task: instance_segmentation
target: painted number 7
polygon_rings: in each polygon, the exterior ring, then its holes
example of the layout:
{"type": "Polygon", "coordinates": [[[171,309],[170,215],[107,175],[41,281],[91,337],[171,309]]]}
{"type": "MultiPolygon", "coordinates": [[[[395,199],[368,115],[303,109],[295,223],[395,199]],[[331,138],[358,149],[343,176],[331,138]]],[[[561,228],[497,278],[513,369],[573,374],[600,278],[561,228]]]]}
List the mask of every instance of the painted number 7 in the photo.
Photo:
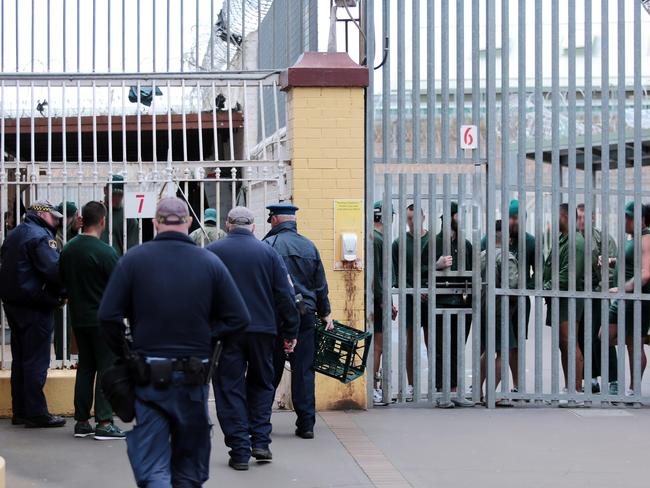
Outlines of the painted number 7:
{"type": "Polygon", "coordinates": [[[145,196],[144,194],[136,194],[136,199],[140,200],[139,201],[138,214],[140,214],[142,213],[145,196]]]}

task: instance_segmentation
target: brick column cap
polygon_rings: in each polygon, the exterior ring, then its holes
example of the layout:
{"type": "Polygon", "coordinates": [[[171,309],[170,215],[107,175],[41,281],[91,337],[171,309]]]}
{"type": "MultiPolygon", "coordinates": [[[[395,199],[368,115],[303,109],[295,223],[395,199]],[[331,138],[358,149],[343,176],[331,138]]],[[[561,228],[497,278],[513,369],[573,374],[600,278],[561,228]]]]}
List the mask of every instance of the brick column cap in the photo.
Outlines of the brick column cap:
{"type": "Polygon", "coordinates": [[[283,92],[295,87],[367,87],[369,82],[369,75],[368,68],[359,65],[352,60],[347,53],[311,52],[305,52],[298,59],[295,64],[282,72],[280,76],[280,82],[283,92]]]}

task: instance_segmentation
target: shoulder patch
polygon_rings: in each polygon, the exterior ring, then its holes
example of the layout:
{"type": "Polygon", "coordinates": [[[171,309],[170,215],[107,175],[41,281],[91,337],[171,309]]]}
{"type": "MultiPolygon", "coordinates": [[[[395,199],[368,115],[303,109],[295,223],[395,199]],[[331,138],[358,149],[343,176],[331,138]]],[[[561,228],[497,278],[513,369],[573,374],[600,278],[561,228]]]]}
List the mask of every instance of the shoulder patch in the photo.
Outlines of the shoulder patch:
{"type": "Polygon", "coordinates": [[[50,239],[49,241],[48,239],[48,244],[51,248],[56,250],[57,248],[57,244],[56,240],[54,240],[50,239]]]}

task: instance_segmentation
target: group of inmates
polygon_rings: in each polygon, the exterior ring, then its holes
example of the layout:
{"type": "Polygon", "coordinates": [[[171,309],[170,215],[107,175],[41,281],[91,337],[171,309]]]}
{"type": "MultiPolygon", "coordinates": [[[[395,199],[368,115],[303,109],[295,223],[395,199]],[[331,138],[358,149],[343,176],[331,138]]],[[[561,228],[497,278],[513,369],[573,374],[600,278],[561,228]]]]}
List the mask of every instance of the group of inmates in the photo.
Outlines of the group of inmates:
{"type": "MultiPolygon", "coordinates": [[[[575,227],[570,226],[569,204],[564,203],[559,206],[557,246],[550,245],[541,270],[536,270],[536,238],[525,230],[520,221],[519,200],[511,200],[508,210],[508,221],[495,221],[494,271],[496,287],[504,289],[546,291],[546,325],[551,326],[557,316],[560,354],[566,390],[584,391],[584,355],[587,351],[585,336],[591,336],[591,378],[587,378],[592,393],[599,393],[601,389],[611,395],[619,395],[617,352],[619,330],[624,332],[631,373],[626,395],[634,394],[634,361],[640,357],[642,375],[646,365],[646,351],[634,352],[634,300],[621,298],[621,293],[650,293],[650,206],[628,202],[623,214],[625,228],[624,262],[619,264],[616,240],[596,227],[595,211],[591,216],[592,224],[588,227],[585,204],[576,204],[575,227]],[[566,293],[553,299],[554,292],[570,292],[608,292],[614,295],[613,299],[596,297],[591,299],[591,320],[587,325],[584,298],[575,298],[573,311],[566,293]],[[602,376],[602,343],[605,335],[608,340],[607,384],[601,385],[598,378],[602,376]],[[569,362],[572,355],[575,359],[575,384],[569,385],[569,362]],[[618,289],[619,268],[624,268],[624,289],[618,289]],[[591,267],[591,289],[585,290],[589,262],[591,267]],[[591,255],[585,259],[586,239],[591,241],[591,255]],[[635,247],[638,242],[640,253],[635,261],[635,247]],[[643,214],[635,220],[636,206],[643,214]],[[508,243],[502,240],[507,225],[508,243]],[[624,323],[619,324],[620,315],[625,316],[624,323]],[[591,226],[591,236],[584,235],[591,226]],[[641,289],[635,288],[637,279],[641,289]],[[604,312],[606,325],[602,327],[604,312]]],[[[435,266],[436,273],[449,281],[457,271],[469,271],[479,265],[483,284],[481,291],[481,387],[483,396],[488,361],[495,361],[496,386],[501,382],[501,363],[503,354],[507,354],[514,393],[519,389],[519,350],[525,345],[519,343],[519,308],[522,304],[518,295],[497,294],[495,302],[495,356],[487,357],[487,299],[488,249],[486,236],[481,239],[480,263],[473,263],[473,248],[469,240],[459,244],[458,204],[452,201],[449,206],[449,225],[441,215],[441,230],[434,236],[425,226],[425,214],[416,215],[414,203],[405,208],[405,243],[398,238],[393,241],[388,263],[384,266],[383,251],[385,235],[392,235],[384,226],[386,219],[382,200],[374,203],[374,271],[373,288],[375,403],[380,404],[390,400],[390,392],[383,393],[380,370],[383,347],[384,322],[391,323],[384,315],[384,282],[395,288],[406,285],[405,309],[400,311],[391,297],[391,319],[395,320],[401,312],[405,317],[397,323],[406,327],[406,391],[400,392],[408,402],[413,399],[413,358],[414,326],[419,325],[423,331],[425,347],[429,348],[429,267],[435,266]],[[420,238],[420,278],[417,284],[415,265],[416,235],[420,238]],[[419,285],[419,324],[416,324],[415,285],[419,285]],[[434,262],[430,257],[430,245],[435,245],[434,262]],[[400,281],[400,266],[404,261],[406,268],[400,281]],[[385,281],[384,270],[389,270],[392,276],[385,281]],[[503,342],[507,344],[507,351],[501,351],[503,342]],[[459,268],[462,253],[463,270],[459,268]],[[507,334],[508,340],[502,340],[502,334],[507,334]]],[[[438,293],[435,298],[436,319],[431,321],[435,329],[435,389],[442,392],[445,379],[451,392],[457,391],[458,379],[457,355],[459,335],[468,338],[472,322],[470,294],[465,293],[438,293]],[[444,333],[443,309],[467,309],[466,313],[450,313],[450,332],[447,338],[444,333]],[[443,378],[445,360],[449,362],[449,378],[443,378]],[[445,357],[444,346],[449,342],[449,357],[445,357]]],[[[650,320],[650,300],[640,300],[640,331],[642,342],[647,343],[650,320]]],[[[446,400],[438,399],[438,407],[473,406],[462,392],[446,400]]],[[[527,340],[531,309],[531,294],[523,299],[523,337],[527,340]]],[[[463,280],[456,280],[457,286],[462,286],[463,280]]]]}

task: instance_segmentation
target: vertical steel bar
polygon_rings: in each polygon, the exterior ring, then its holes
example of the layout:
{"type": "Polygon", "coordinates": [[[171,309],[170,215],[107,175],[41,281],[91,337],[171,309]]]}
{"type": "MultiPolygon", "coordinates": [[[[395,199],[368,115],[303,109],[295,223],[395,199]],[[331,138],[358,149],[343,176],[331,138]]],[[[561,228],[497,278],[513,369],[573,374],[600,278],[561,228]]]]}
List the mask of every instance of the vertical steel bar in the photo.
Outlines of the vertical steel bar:
{"type": "MultiPolygon", "coordinates": [[[[502,232],[501,255],[501,282],[495,285],[502,289],[509,289],[508,276],[508,269],[509,227],[505,225],[509,204],[509,192],[511,168],[510,147],[510,106],[509,101],[510,95],[509,24],[510,20],[509,13],[509,0],[501,0],[501,69],[501,169],[501,208],[502,232]]],[[[509,390],[509,339],[508,333],[510,312],[508,294],[499,299],[501,318],[495,326],[500,328],[501,343],[500,347],[502,352],[501,359],[501,394],[507,397],[509,390]]],[[[492,361],[493,357],[488,355],[488,361],[492,361]]],[[[496,243],[493,249],[496,253],[496,243]]]]}
{"type": "Polygon", "coordinates": [[[214,72],[214,51],[215,37],[214,6],[214,0],[210,0],[210,20],[211,18],[210,29],[210,70],[214,72]]]}
{"type": "MultiPolygon", "coordinates": [[[[154,0],[152,3],[152,63],[152,71],[155,72],[157,68],[156,63],[156,47],[157,31],[156,33],[157,17],[156,6],[157,2],[154,0]]],[[[155,89],[154,92],[153,90],[155,100],[155,89]]]]}
{"type": "MultiPolygon", "coordinates": [[[[518,81],[517,86],[518,100],[517,104],[518,110],[517,174],[517,195],[519,203],[517,246],[519,285],[519,290],[527,289],[529,278],[529,268],[533,263],[528,262],[528,255],[526,251],[527,235],[527,224],[526,161],[526,141],[527,137],[526,116],[527,111],[526,60],[526,0],[519,0],[518,7],[518,81]]],[[[516,325],[517,343],[516,356],[518,377],[513,379],[513,384],[518,392],[526,393],[526,339],[528,327],[527,303],[530,303],[530,297],[518,296],[517,301],[517,314],[516,325]]],[[[505,243],[510,248],[509,241],[505,243]]]]}
{"type": "Polygon", "coordinates": [[[81,5],[80,0],[77,0],[76,21],[77,19],[76,28],[76,68],[78,73],[81,71],[80,66],[80,45],[81,47],[80,38],[81,11],[80,13],[81,5]]]}
{"type": "Polygon", "coordinates": [[[183,161],[188,161],[187,146],[187,119],[185,105],[185,79],[183,79],[181,85],[181,103],[182,125],[182,132],[183,154],[183,161]]]}
{"type": "MultiPolygon", "coordinates": [[[[584,138],[584,159],[585,203],[584,213],[585,223],[585,290],[592,291],[599,291],[608,288],[602,288],[600,283],[594,283],[595,278],[592,274],[593,234],[593,215],[595,215],[593,191],[594,180],[593,175],[593,139],[591,131],[585,131],[584,138]]],[[[585,2],[584,22],[585,28],[584,38],[585,46],[585,52],[584,123],[585,127],[593,127],[593,86],[592,63],[593,44],[592,37],[592,21],[591,2],[585,2]]],[[[594,328],[601,325],[593,323],[593,308],[600,305],[601,300],[585,299],[583,328],[585,349],[583,352],[584,364],[585,391],[588,396],[592,394],[591,378],[597,376],[592,372],[601,365],[592,365],[593,351],[594,344],[592,340],[594,328]]],[[[605,394],[607,385],[602,382],[601,393],[605,394]]],[[[608,236],[603,234],[604,241],[608,241],[608,236]]],[[[607,256],[602,253],[601,246],[601,254],[607,261],[607,256]]]]}
{"type": "Polygon", "coordinates": [[[137,72],[140,73],[141,71],[141,31],[140,33],[141,27],[141,17],[140,0],[137,0],[136,5],[136,21],[137,25],[136,30],[136,58],[137,72]]]}
{"type": "Polygon", "coordinates": [[[47,71],[50,72],[51,70],[51,0],[47,0],[47,71]]]}
{"type": "Polygon", "coordinates": [[[19,0],[16,0],[15,5],[15,43],[16,41],[15,48],[15,57],[16,55],[15,64],[15,71],[18,72],[20,71],[19,64],[19,6],[19,0]]]}
{"type": "Polygon", "coordinates": [[[230,0],[225,0],[226,4],[227,17],[226,26],[227,31],[226,52],[226,59],[227,57],[226,69],[230,71],[230,64],[231,60],[230,53],[231,31],[231,27],[230,25],[231,21],[231,17],[230,0]]]}
{"type": "Polygon", "coordinates": [[[180,5],[180,16],[179,14],[180,22],[180,71],[183,72],[184,70],[184,10],[182,2],[180,5]]]}
{"type": "MultiPolygon", "coordinates": [[[[405,0],[398,0],[397,5],[397,92],[397,108],[398,112],[397,133],[397,160],[404,163],[405,153],[405,93],[406,75],[405,61],[406,57],[405,50],[405,0]]],[[[406,175],[399,174],[399,209],[400,213],[399,232],[399,272],[400,310],[406,310],[406,297],[405,293],[407,272],[406,268],[407,264],[406,205],[406,175]]],[[[402,320],[399,327],[398,346],[398,401],[405,402],[409,385],[406,372],[407,350],[407,324],[402,320]]],[[[418,222],[416,215],[413,222],[418,222]]],[[[414,328],[417,324],[411,324],[414,328]]]]}
{"type": "MultiPolygon", "coordinates": [[[[480,272],[480,247],[479,243],[480,213],[483,207],[481,197],[482,190],[481,179],[482,170],[480,164],[480,153],[482,146],[479,136],[479,148],[473,151],[472,158],[475,168],[472,188],[474,195],[472,218],[472,223],[475,235],[473,239],[473,249],[474,255],[473,259],[472,332],[472,399],[475,403],[481,400],[481,365],[480,361],[481,351],[481,327],[485,326],[481,320],[481,296],[482,280],[480,272]]],[[[480,58],[475,54],[472,57],[472,124],[479,127],[480,123],[480,99],[481,95],[480,82],[480,58]]],[[[479,53],[480,44],[480,0],[472,0],[472,53],[479,53]]]]}
{"type": "MultiPolygon", "coordinates": [[[[625,100],[626,96],[625,63],[625,10],[624,3],[620,0],[616,3],[617,7],[617,91],[616,102],[617,126],[616,130],[617,144],[617,195],[618,207],[617,211],[619,227],[618,241],[624,244],[626,235],[624,226],[625,218],[626,157],[625,124],[625,100]]],[[[626,387],[625,353],[627,300],[623,299],[619,301],[617,337],[619,388],[624,391],[626,387]]],[[[626,278],[625,274],[626,270],[624,264],[626,260],[624,245],[619,247],[617,286],[619,291],[624,291],[626,278]]],[[[638,232],[640,220],[640,205],[635,205],[634,239],[639,240],[638,232]]],[[[638,263],[638,261],[634,261],[636,270],[638,263]]]]}
{"type": "Polygon", "coordinates": [[[213,80],[211,83],[212,112],[213,120],[213,149],[214,155],[213,160],[218,161],[219,160],[218,145],[217,119],[216,104],[216,95],[215,84],[213,80]]]}
{"type": "MultiPolygon", "coordinates": [[[[601,50],[600,54],[601,64],[601,119],[602,123],[601,138],[601,170],[602,174],[601,183],[601,207],[602,235],[609,237],[610,199],[607,191],[610,187],[610,174],[609,121],[610,115],[609,106],[610,102],[609,81],[609,0],[601,0],[601,50]]],[[[605,299],[601,303],[601,330],[608,332],[601,335],[601,380],[604,388],[609,386],[609,382],[618,381],[618,378],[609,378],[609,370],[608,366],[610,345],[609,336],[609,308],[605,299]]],[[[609,266],[603,266],[603,282],[609,289],[609,266]]],[[[608,238],[603,240],[603,256],[610,256],[608,238]]],[[[624,242],[619,240],[619,247],[624,247],[624,242]]],[[[618,216],[617,221],[622,217],[618,216]]]]}
{"type": "MultiPolygon", "coordinates": [[[[413,375],[414,401],[419,401],[422,393],[421,364],[420,358],[422,329],[420,325],[422,321],[422,296],[421,291],[422,279],[422,247],[421,216],[422,212],[421,197],[421,175],[417,174],[414,177],[414,188],[415,218],[418,223],[414,238],[414,260],[413,264],[414,286],[414,322],[411,332],[413,337],[413,375]]],[[[418,163],[420,155],[420,71],[419,67],[420,55],[420,1],[415,1],[412,5],[412,77],[411,115],[412,119],[412,163],[418,163]]]]}
{"type": "MultiPolygon", "coordinates": [[[[241,70],[246,70],[246,50],[244,45],[244,41],[246,38],[246,0],[242,0],[242,39],[242,43],[240,51],[241,55],[241,70]]],[[[302,15],[300,19],[302,25],[302,15]]],[[[303,4],[301,3],[301,9],[303,4]]]]}
{"type": "MultiPolygon", "coordinates": [[[[390,74],[391,58],[389,52],[382,69],[381,123],[382,145],[381,158],[382,162],[388,162],[389,158],[391,130],[390,123],[390,103],[391,83],[390,74]]],[[[393,346],[392,342],[393,330],[390,318],[386,312],[383,318],[383,339],[381,373],[382,402],[389,403],[392,398],[392,368],[393,360],[392,356],[393,346]]],[[[393,233],[393,211],[384,213],[386,219],[384,223],[384,241],[382,261],[384,274],[384,281],[383,285],[384,293],[382,299],[385,308],[392,301],[392,289],[393,285],[392,272],[396,264],[392,260],[392,246],[386,245],[392,239],[386,239],[387,234],[392,237],[393,233]]],[[[392,186],[392,174],[383,174],[383,199],[382,208],[393,209],[392,186]]],[[[390,34],[391,27],[390,22],[390,5],[388,1],[381,0],[382,8],[382,39],[386,39],[390,34]]],[[[404,320],[399,316],[398,327],[404,325],[404,320]]],[[[401,293],[399,294],[398,306],[402,306],[401,293]]],[[[403,221],[400,217],[398,223],[403,226],[403,221]]],[[[401,217],[403,209],[399,209],[401,217]]]]}
{"type": "MultiPolygon", "coordinates": [[[[641,133],[642,121],[641,117],[643,88],[641,77],[642,66],[641,61],[641,7],[640,2],[635,2],[633,12],[633,20],[634,58],[633,63],[634,73],[634,183],[635,219],[635,230],[646,226],[641,224],[639,215],[639,226],[637,226],[637,213],[640,214],[641,190],[640,186],[642,179],[642,137],[641,133]]],[[[641,382],[642,378],[641,357],[643,345],[641,343],[641,301],[636,300],[634,311],[634,331],[633,352],[634,356],[633,375],[634,381],[632,387],[635,396],[642,397],[641,382]]],[[[642,243],[643,237],[639,236],[635,241],[635,269],[642,269],[643,264],[642,253],[642,243]]],[[[634,293],[642,293],[641,273],[636,273],[634,293]]]]}
{"type": "MultiPolygon", "coordinates": [[[[199,30],[200,20],[199,16],[200,12],[199,4],[199,0],[196,0],[195,9],[195,23],[196,21],[195,28],[195,65],[196,63],[195,69],[197,72],[200,71],[199,48],[199,30]]],[[[200,112],[200,106],[199,109],[200,112]]]]}
{"type": "MultiPolygon", "coordinates": [[[[366,283],[373,283],[378,277],[374,277],[374,264],[376,259],[382,259],[382,269],[386,270],[383,256],[374,256],[374,209],[369,204],[375,200],[374,190],[375,186],[374,162],[374,142],[371,138],[365,137],[365,223],[365,253],[366,258],[365,275],[366,283]]],[[[374,42],[375,38],[374,19],[374,1],[370,0],[364,3],[363,15],[365,19],[364,27],[366,38],[370,40],[365,44],[366,54],[366,59],[374,59],[374,42]]],[[[375,132],[374,109],[374,74],[372,68],[369,68],[369,82],[365,97],[366,110],[365,125],[365,133],[370,134],[375,132]]],[[[365,318],[365,331],[373,330],[374,308],[375,300],[382,300],[382,297],[374,297],[374,286],[365,286],[365,292],[366,314],[365,318]]],[[[373,390],[377,379],[373,376],[367,383],[367,404],[371,409],[373,404],[373,390]]],[[[370,360],[367,371],[374,372],[379,365],[374,363],[374,353],[367,356],[370,360]]],[[[248,109],[246,94],[247,90],[246,81],[244,81],[244,112],[248,109]]],[[[247,137],[247,159],[250,159],[250,142],[247,137]]],[[[373,337],[373,349],[377,339],[373,337]]],[[[383,247],[388,248],[389,239],[383,247]]],[[[387,236],[386,227],[382,235],[387,236]]],[[[266,202],[266,181],[265,183],[265,204],[266,202]]],[[[244,113],[245,120],[247,120],[246,113],[244,113]]],[[[372,62],[367,63],[372,67],[372,62]]],[[[247,136],[250,131],[246,131],[247,136]]],[[[390,213],[386,211],[384,215],[390,213]]]]}
{"type": "MultiPolygon", "coordinates": [[[[201,105],[202,103],[201,96],[201,88],[200,83],[197,79],[196,87],[197,105],[197,119],[198,135],[199,157],[199,161],[203,162],[203,139],[202,116],[203,113],[201,105]]],[[[201,182],[201,187],[203,184],[201,182]]]]}
{"type": "MultiPolygon", "coordinates": [[[[170,73],[170,41],[171,23],[170,4],[170,0],[167,0],[166,9],[167,14],[166,17],[166,71],[170,73]]],[[[215,22],[212,22],[213,27],[215,22]]]]}
{"type": "Polygon", "coordinates": [[[93,0],[92,7],[92,72],[96,72],[96,0],[93,0]]]}
{"type": "Polygon", "coordinates": [[[34,36],[35,32],[35,15],[34,0],[32,0],[31,5],[31,71],[33,74],[34,70],[35,54],[34,50],[35,46],[34,36]]]}
{"type": "MultiPolygon", "coordinates": [[[[435,155],[435,54],[435,7],[434,2],[427,2],[426,40],[427,44],[427,161],[433,162],[435,155]]],[[[428,377],[428,398],[431,403],[435,402],[436,384],[436,362],[435,325],[437,319],[435,309],[435,266],[431,265],[436,261],[435,239],[431,239],[429,244],[428,257],[429,266],[428,287],[428,323],[426,324],[428,340],[427,347],[428,377]]],[[[429,231],[431,235],[435,234],[436,177],[432,173],[428,179],[428,199],[429,231]]]]}
{"type": "MultiPolygon", "coordinates": [[[[559,114],[560,110],[559,97],[559,0],[552,0],[552,104],[552,207],[551,211],[552,241],[552,291],[559,291],[559,231],[557,223],[559,222],[559,206],[561,202],[561,188],[559,142],[559,114]]],[[[556,296],[551,299],[552,307],[552,391],[554,401],[559,393],[559,308],[560,302],[556,296]]]]}
{"type": "MultiPolygon", "coordinates": [[[[577,186],[576,167],[576,69],[569,69],[568,92],[568,148],[569,188],[573,190],[568,192],[569,204],[569,281],[568,291],[573,295],[578,288],[578,281],[576,263],[576,210],[575,191],[573,191],[577,186]]],[[[568,390],[571,395],[580,389],[575,387],[579,381],[576,359],[578,355],[577,344],[577,327],[576,320],[581,320],[576,311],[576,298],[568,298],[569,309],[568,324],[569,329],[568,362],[568,390]]],[[[569,64],[576,61],[576,38],[575,27],[576,21],[575,0],[568,0],[568,38],[569,64]]]]}
{"type": "Polygon", "coordinates": [[[227,94],[228,98],[227,98],[229,106],[228,107],[229,132],[229,138],[230,158],[233,162],[235,159],[234,147],[235,143],[234,138],[233,122],[232,111],[233,107],[232,103],[233,97],[232,99],[231,84],[228,80],[227,87],[227,94]]]}
{"type": "MultiPolygon", "coordinates": [[[[495,64],[496,38],[496,13],[495,0],[487,0],[486,12],[487,34],[486,44],[487,50],[486,77],[487,104],[486,111],[488,185],[487,198],[487,233],[488,249],[494,246],[495,238],[495,208],[496,204],[495,185],[496,173],[495,169],[496,159],[496,70],[495,64]]],[[[494,253],[487,253],[487,312],[486,316],[487,324],[487,341],[486,353],[487,357],[493,357],[495,353],[495,331],[494,327],[495,307],[495,258],[494,253]]],[[[487,361],[487,377],[486,396],[488,408],[495,408],[495,365],[493,361],[487,361]]]]}
{"type": "MultiPolygon", "coordinates": [[[[110,74],[111,70],[111,37],[112,23],[111,8],[113,2],[109,0],[108,2],[107,21],[107,70],[110,74]]],[[[109,139],[110,137],[110,131],[109,133],[109,139]]],[[[155,19],[155,14],[154,17],[155,19]]]]}
{"type": "MultiPolygon", "coordinates": [[[[125,1],[127,0],[122,0],[122,44],[121,43],[122,51],[122,72],[126,71],[125,65],[126,53],[126,8],[125,1]]],[[[168,31],[169,33],[169,28],[168,31]]],[[[123,149],[124,151],[124,146],[123,149]]]]}

